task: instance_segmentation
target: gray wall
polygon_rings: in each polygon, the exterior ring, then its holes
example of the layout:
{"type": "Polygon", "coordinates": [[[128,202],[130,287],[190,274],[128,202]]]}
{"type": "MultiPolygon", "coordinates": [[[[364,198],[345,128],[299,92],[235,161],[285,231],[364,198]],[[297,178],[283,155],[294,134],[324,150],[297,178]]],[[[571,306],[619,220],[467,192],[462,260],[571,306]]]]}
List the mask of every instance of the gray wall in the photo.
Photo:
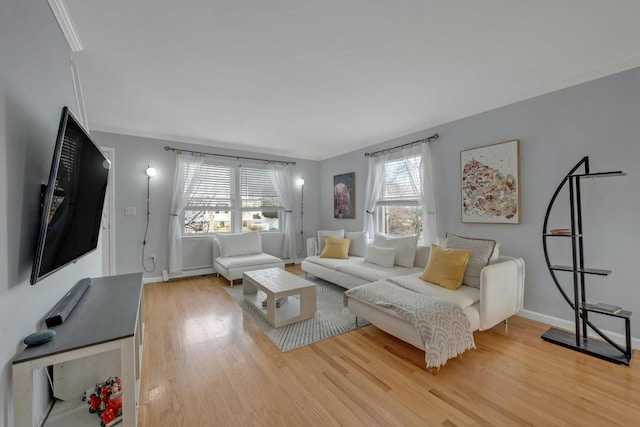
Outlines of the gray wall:
{"type": "MultiPolygon", "coordinates": [[[[572,312],[555,287],[544,262],[541,234],[545,211],[553,192],[570,169],[584,156],[590,156],[591,171],[624,170],[628,176],[587,181],[582,184],[586,264],[591,267],[614,270],[610,277],[587,277],[587,293],[589,300],[619,305],[636,313],[640,313],[640,292],[637,285],[636,258],[640,244],[640,228],[638,224],[640,176],[638,162],[640,155],[640,68],[620,73],[508,106],[324,161],[321,166],[321,191],[320,228],[362,229],[363,202],[368,163],[363,152],[389,147],[427,137],[437,132],[441,138],[433,142],[432,148],[438,231],[441,236],[447,231],[469,236],[494,238],[502,244],[501,253],[524,258],[526,266],[525,315],[550,322],[572,319],[572,312]],[[521,220],[520,225],[462,224],[460,218],[460,151],[515,139],[520,139],[521,220]],[[356,220],[333,220],[332,215],[332,175],[354,171],[356,175],[356,220]]],[[[550,228],[570,226],[568,218],[560,215],[569,208],[568,195],[563,191],[551,218],[550,228]]],[[[552,262],[561,264],[569,262],[567,242],[552,241],[552,262]]],[[[596,323],[611,331],[623,333],[623,321],[606,318],[596,323]]],[[[632,336],[640,338],[640,318],[636,315],[632,320],[632,336]]],[[[567,284],[571,278],[565,274],[567,284]]]]}
{"type": "MultiPolygon", "coordinates": [[[[152,279],[161,277],[162,270],[168,269],[168,225],[175,166],[175,152],[163,150],[166,145],[177,148],[229,155],[295,161],[292,171],[292,179],[305,177],[304,196],[304,226],[305,238],[318,228],[320,163],[315,161],[277,157],[268,155],[146,138],[111,133],[93,132],[92,135],[100,145],[114,148],[115,156],[114,166],[115,174],[115,214],[116,254],[116,273],[121,274],[142,270],[142,246],[146,221],[146,203],[147,181],[145,171],[148,164],[157,169],[157,175],[150,180],[150,219],[145,256],[156,255],[156,269],[152,272],[144,272],[145,278],[152,279]],[[125,216],[125,207],[135,207],[137,212],[136,216],[125,216]]],[[[190,242],[184,245],[185,253],[200,253],[201,259],[185,259],[185,267],[205,267],[204,262],[212,264],[211,257],[206,255],[210,250],[210,237],[205,238],[186,238],[190,242]]],[[[294,220],[299,231],[301,189],[295,185],[294,220]]],[[[301,239],[298,239],[298,252],[302,255],[301,239]]],[[[153,266],[147,262],[145,266],[149,269],[153,266]]]]}
{"type": "MultiPolygon", "coordinates": [[[[76,112],[76,105],[70,70],[68,46],[46,2],[28,2],[17,0],[3,1],[0,16],[0,342],[0,427],[13,425],[11,366],[11,360],[23,347],[22,340],[27,334],[44,327],[43,317],[80,278],[100,276],[102,271],[100,250],[85,257],[33,286],[29,282],[39,223],[39,184],[47,182],[62,106],[67,105],[76,112]]],[[[36,421],[43,415],[49,399],[47,381],[42,369],[35,372],[34,412],[36,421]]]]}

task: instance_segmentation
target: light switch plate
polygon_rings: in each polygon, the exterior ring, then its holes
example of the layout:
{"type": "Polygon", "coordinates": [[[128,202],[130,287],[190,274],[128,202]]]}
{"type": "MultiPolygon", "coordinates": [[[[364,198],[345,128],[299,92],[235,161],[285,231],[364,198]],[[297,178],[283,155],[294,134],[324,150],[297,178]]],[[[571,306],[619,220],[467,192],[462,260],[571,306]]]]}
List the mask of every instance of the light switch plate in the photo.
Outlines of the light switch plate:
{"type": "Polygon", "coordinates": [[[125,216],[135,216],[136,214],[136,207],[125,207],[125,216]]]}

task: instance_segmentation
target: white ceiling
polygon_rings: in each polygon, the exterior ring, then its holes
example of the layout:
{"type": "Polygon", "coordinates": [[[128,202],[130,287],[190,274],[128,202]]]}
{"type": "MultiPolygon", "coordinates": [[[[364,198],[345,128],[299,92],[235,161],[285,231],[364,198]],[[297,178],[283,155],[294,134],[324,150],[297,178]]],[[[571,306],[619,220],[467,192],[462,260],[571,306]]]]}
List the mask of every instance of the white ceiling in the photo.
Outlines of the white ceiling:
{"type": "Polygon", "coordinates": [[[90,129],[320,160],[413,133],[430,127],[640,65],[640,0],[249,0],[66,0],[73,23],[86,49],[73,55],[80,72],[90,129]]]}

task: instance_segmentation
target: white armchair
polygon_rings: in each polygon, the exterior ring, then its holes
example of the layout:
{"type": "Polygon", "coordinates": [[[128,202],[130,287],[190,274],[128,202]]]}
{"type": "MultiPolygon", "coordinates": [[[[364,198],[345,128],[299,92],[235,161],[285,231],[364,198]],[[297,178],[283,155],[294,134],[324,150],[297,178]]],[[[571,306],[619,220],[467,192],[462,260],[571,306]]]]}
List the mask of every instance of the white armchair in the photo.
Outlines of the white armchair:
{"type": "Polygon", "coordinates": [[[226,278],[230,283],[232,287],[235,280],[242,279],[244,271],[249,271],[276,267],[284,269],[284,262],[280,258],[267,254],[262,251],[262,242],[258,231],[250,231],[250,232],[226,234],[220,234],[213,239],[213,265],[216,272],[226,278]]]}

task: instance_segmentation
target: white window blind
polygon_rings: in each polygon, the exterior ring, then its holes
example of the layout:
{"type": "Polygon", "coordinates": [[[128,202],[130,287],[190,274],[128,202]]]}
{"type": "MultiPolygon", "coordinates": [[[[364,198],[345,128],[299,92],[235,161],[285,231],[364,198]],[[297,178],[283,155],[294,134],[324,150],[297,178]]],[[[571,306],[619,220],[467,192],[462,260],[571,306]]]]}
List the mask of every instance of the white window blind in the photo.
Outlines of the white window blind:
{"type": "MultiPolygon", "coordinates": [[[[412,185],[405,157],[389,160],[385,164],[384,177],[381,192],[381,197],[377,204],[377,210],[376,229],[384,233],[399,235],[407,235],[420,234],[422,225],[421,216],[422,211],[412,185]]],[[[420,156],[411,157],[408,161],[419,163],[420,156]]]]}
{"type": "MultiPolygon", "coordinates": [[[[232,205],[233,183],[233,169],[228,166],[207,164],[205,163],[202,167],[197,185],[195,187],[192,194],[188,197],[185,210],[214,210],[224,208],[230,208],[232,205]]],[[[193,168],[186,167],[185,170],[185,182],[188,182],[193,174],[193,168]]]]}
{"type": "MultiPolygon", "coordinates": [[[[384,179],[381,192],[382,190],[381,198],[377,205],[394,205],[400,202],[406,202],[411,201],[417,203],[417,197],[413,190],[406,164],[405,158],[394,160],[390,160],[385,164],[384,179]]],[[[416,157],[409,160],[419,162],[419,158],[416,157]]]]}
{"type": "Polygon", "coordinates": [[[240,170],[240,191],[242,208],[273,207],[278,207],[280,206],[268,169],[263,169],[242,167],[240,170]]]}

